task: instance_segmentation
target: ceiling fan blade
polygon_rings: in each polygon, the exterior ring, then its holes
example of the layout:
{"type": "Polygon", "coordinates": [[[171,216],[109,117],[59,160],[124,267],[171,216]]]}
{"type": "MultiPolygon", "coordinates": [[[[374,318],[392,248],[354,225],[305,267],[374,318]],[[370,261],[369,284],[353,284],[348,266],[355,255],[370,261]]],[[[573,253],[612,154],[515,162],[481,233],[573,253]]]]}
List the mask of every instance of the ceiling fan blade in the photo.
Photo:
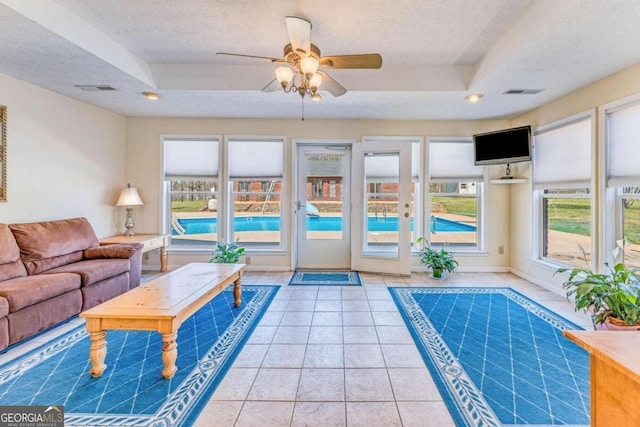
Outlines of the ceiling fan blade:
{"type": "Polygon", "coordinates": [[[317,72],[323,76],[322,82],[319,89],[327,91],[335,97],[343,96],[347,91],[345,88],[323,71],[319,71],[317,72]]]}
{"type": "Polygon", "coordinates": [[[358,54],[354,55],[325,56],[320,59],[320,64],[327,67],[337,69],[379,69],[382,65],[382,57],[378,54],[358,54]]]}
{"type": "Polygon", "coordinates": [[[249,55],[230,53],[221,52],[217,52],[216,55],[229,56],[248,58],[255,59],[262,59],[267,60],[273,63],[278,62],[286,62],[284,59],[280,58],[275,58],[259,56],[249,55]]]}
{"type": "Polygon", "coordinates": [[[285,19],[288,30],[293,51],[301,57],[309,56],[310,52],[311,36],[311,29],[312,25],[309,21],[302,18],[291,16],[287,16],[285,19]]]}
{"type": "Polygon", "coordinates": [[[277,78],[273,80],[261,90],[264,92],[274,92],[282,88],[282,86],[278,80],[277,78]]]}

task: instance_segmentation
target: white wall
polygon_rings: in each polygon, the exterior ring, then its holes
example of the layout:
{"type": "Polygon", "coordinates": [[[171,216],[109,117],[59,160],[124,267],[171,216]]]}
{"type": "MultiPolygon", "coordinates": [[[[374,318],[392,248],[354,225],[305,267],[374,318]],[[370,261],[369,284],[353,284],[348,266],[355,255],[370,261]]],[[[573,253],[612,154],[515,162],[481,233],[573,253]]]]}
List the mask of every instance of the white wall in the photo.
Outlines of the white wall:
{"type": "Polygon", "coordinates": [[[100,238],[119,232],[125,216],[113,206],[121,189],[126,185],[126,141],[125,137],[126,123],[125,117],[69,98],[16,79],[0,74],[0,104],[7,106],[7,161],[8,202],[0,204],[0,223],[29,222],[83,216],[88,218],[100,238]]]}
{"type": "MultiPolygon", "coordinates": [[[[364,135],[411,136],[469,136],[473,134],[508,127],[510,122],[503,120],[479,121],[391,121],[369,120],[291,120],[241,119],[138,118],[132,117],[127,119],[127,174],[129,181],[139,189],[145,205],[136,210],[136,231],[154,233],[160,231],[160,137],[164,134],[196,135],[200,134],[213,135],[283,135],[287,137],[287,148],[288,168],[285,173],[287,199],[291,201],[292,181],[292,159],[291,140],[295,138],[306,139],[348,139],[359,141],[364,135]]],[[[510,264],[509,231],[509,192],[505,185],[488,185],[486,190],[488,211],[486,236],[489,256],[458,257],[462,268],[475,270],[508,268],[510,264]],[[499,245],[506,247],[504,256],[496,254],[499,245]]],[[[287,267],[291,265],[291,254],[288,243],[285,255],[262,257],[252,255],[252,264],[263,267],[287,267]]],[[[174,266],[192,262],[208,260],[209,254],[180,254],[169,252],[169,264],[174,266]]],[[[489,174],[494,178],[503,175],[503,168],[492,167],[489,174]]],[[[158,262],[151,258],[150,263],[158,262]]]]}
{"type": "MultiPolygon", "coordinates": [[[[535,127],[543,125],[592,109],[599,110],[599,106],[625,97],[640,92],[640,64],[637,64],[532,111],[512,120],[511,126],[531,125],[535,127]]],[[[524,185],[514,185],[511,189],[510,205],[511,239],[511,265],[513,270],[529,279],[559,292],[561,291],[562,276],[553,277],[556,267],[546,266],[534,260],[532,250],[532,216],[533,212],[532,203],[532,184],[524,185]]],[[[594,193],[595,202],[593,210],[597,216],[599,210],[597,206],[603,195],[599,193],[599,188],[595,188],[594,193]]],[[[596,145],[594,153],[594,161],[601,161],[598,157],[599,148],[602,143],[596,131],[596,145]]],[[[602,237],[599,233],[592,237],[595,243],[595,248],[602,247],[601,243],[602,237]]],[[[521,173],[527,177],[531,176],[529,166],[521,173]]],[[[606,258],[605,254],[594,254],[595,259],[606,258]]],[[[596,223],[600,222],[601,218],[595,217],[596,223]]]]}

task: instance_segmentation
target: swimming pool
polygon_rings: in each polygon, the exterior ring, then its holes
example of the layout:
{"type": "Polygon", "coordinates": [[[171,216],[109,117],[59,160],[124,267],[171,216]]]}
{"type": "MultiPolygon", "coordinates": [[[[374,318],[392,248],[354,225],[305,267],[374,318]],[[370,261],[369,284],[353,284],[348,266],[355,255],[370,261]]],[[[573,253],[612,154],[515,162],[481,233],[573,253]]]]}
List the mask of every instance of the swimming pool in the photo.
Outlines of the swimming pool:
{"type": "MultiPolygon", "coordinates": [[[[280,231],[280,216],[250,216],[234,218],[234,232],[255,231],[280,231]]],[[[217,233],[217,222],[215,218],[179,218],[178,223],[185,230],[183,234],[217,233]]],[[[338,217],[307,217],[307,231],[342,231],[342,219],[338,217]]],[[[430,225],[432,232],[476,232],[476,226],[440,218],[435,216],[430,225]]],[[[398,231],[398,217],[381,217],[369,216],[368,221],[368,231],[375,232],[398,231]]],[[[172,234],[177,235],[176,231],[172,228],[172,234]]],[[[413,231],[413,218],[410,225],[413,231]]]]}

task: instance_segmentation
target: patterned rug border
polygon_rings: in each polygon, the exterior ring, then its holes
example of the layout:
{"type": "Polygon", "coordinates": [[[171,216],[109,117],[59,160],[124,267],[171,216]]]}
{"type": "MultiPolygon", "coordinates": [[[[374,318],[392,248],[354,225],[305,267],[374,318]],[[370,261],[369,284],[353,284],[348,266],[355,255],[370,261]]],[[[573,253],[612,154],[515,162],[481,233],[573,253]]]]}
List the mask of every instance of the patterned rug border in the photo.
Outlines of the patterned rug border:
{"type": "Polygon", "coordinates": [[[288,284],[290,286],[362,286],[362,282],[359,273],[356,271],[346,270],[342,271],[338,270],[295,270],[293,275],[288,284]],[[322,281],[317,281],[306,283],[302,280],[304,274],[320,274],[324,275],[335,274],[348,274],[348,282],[322,281]]]}
{"type": "MultiPolygon", "coordinates": [[[[537,303],[512,288],[504,287],[471,287],[463,288],[441,287],[437,288],[415,287],[387,287],[406,325],[411,325],[410,332],[434,380],[453,419],[457,426],[490,427],[498,427],[503,426],[478,389],[430,321],[413,298],[413,294],[475,293],[494,294],[502,294],[559,330],[583,328],[537,303]]],[[[544,427],[542,426],[528,425],[528,427],[544,427]]]]}
{"type": "MultiPolygon", "coordinates": [[[[234,320],[202,359],[196,368],[192,370],[182,383],[167,399],[160,409],[154,415],[116,414],[99,414],[65,413],[65,427],[104,426],[133,426],[170,427],[192,425],[218,386],[264,314],[280,288],[280,285],[243,285],[243,290],[257,292],[249,302],[242,301],[245,306],[241,314],[234,320]]],[[[61,336],[32,350],[0,366],[0,385],[20,375],[28,373],[30,368],[62,351],[67,349],[88,336],[84,325],[79,325],[61,336]]],[[[234,292],[229,288],[222,292],[234,292]]]]}

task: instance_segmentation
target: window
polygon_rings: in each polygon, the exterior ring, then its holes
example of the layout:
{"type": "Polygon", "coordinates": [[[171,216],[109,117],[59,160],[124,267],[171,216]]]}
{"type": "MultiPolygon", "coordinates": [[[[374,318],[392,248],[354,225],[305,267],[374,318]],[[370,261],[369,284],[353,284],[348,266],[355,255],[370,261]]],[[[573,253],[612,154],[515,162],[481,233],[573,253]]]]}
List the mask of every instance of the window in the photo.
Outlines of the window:
{"type": "Polygon", "coordinates": [[[219,166],[219,139],[210,139],[164,138],[164,160],[165,204],[166,208],[164,218],[165,229],[170,231],[172,245],[186,245],[209,244],[218,238],[218,220],[217,216],[219,195],[218,174],[219,166]]]}
{"type": "Polygon", "coordinates": [[[284,139],[262,139],[236,138],[228,138],[228,160],[229,188],[231,189],[232,213],[230,220],[229,240],[237,241],[244,245],[263,246],[281,246],[282,234],[282,228],[281,201],[283,189],[284,149],[284,139]]]}
{"type": "Polygon", "coordinates": [[[324,197],[323,190],[323,182],[322,178],[312,178],[312,189],[311,198],[315,199],[319,199],[324,197]]]}
{"type": "Polygon", "coordinates": [[[535,132],[534,157],[534,197],[537,197],[539,207],[537,226],[539,233],[539,251],[538,258],[578,267],[586,267],[585,262],[591,263],[592,239],[591,165],[592,139],[592,123],[591,116],[583,116],[551,125],[535,132]]]}
{"type": "Polygon", "coordinates": [[[620,106],[607,111],[606,118],[607,137],[606,141],[607,155],[607,192],[614,194],[616,208],[613,215],[614,238],[608,238],[609,249],[613,249],[615,240],[626,238],[628,244],[624,254],[624,261],[629,267],[640,268],[640,169],[637,162],[640,154],[640,102],[636,101],[631,103],[627,102],[620,106]]]}
{"type": "Polygon", "coordinates": [[[480,248],[480,221],[482,210],[482,192],[484,177],[484,167],[474,165],[474,150],[472,140],[468,138],[431,138],[429,142],[429,214],[427,226],[429,231],[429,240],[431,244],[446,244],[458,249],[471,248],[475,249],[480,248]]]}

